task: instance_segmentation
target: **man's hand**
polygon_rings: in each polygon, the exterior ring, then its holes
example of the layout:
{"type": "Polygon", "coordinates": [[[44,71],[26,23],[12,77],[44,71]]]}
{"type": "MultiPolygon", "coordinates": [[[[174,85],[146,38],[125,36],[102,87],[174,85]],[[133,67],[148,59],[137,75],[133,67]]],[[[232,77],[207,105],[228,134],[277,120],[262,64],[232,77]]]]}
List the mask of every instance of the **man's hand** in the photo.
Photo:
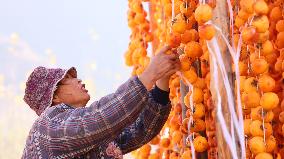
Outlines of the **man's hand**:
{"type": "Polygon", "coordinates": [[[164,76],[156,81],[156,86],[162,90],[167,91],[169,91],[169,80],[171,76],[179,70],[180,70],[180,63],[178,59],[175,64],[175,66],[176,64],[175,69],[171,70],[164,76]]]}
{"type": "MultiPolygon", "coordinates": [[[[171,48],[168,46],[162,48],[156,56],[152,57],[149,65],[146,69],[139,77],[140,80],[149,91],[155,83],[159,80],[159,85],[158,83],[160,89],[165,89],[166,85],[165,86],[166,81],[168,82],[170,76],[176,72],[179,68],[180,64],[179,63],[178,54],[166,54],[171,48]]],[[[168,83],[167,86],[168,88],[168,83]]]]}

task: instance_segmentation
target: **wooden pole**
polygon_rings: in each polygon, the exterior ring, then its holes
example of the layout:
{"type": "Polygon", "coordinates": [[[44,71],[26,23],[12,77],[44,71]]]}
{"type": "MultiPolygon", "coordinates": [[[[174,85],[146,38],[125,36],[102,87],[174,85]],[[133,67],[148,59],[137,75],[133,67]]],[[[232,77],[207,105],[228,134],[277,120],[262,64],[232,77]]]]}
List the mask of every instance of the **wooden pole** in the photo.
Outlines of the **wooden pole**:
{"type": "MultiPolygon", "coordinates": [[[[222,112],[224,116],[226,126],[229,131],[229,133],[233,133],[231,131],[231,120],[232,122],[231,116],[228,105],[228,100],[226,92],[223,78],[222,78],[220,73],[219,72],[217,81],[214,81],[213,76],[213,74],[211,74],[211,78],[210,89],[212,96],[213,103],[216,105],[217,99],[215,87],[217,86],[221,96],[222,108],[222,112]]],[[[228,10],[227,4],[227,0],[216,0],[216,7],[213,11],[213,18],[212,22],[221,29],[223,34],[224,34],[227,39],[230,39],[230,30],[228,10]]],[[[234,86],[233,85],[233,73],[231,64],[232,62],[230,54],[225,42],[224,41],[221,36],[219,32],[216,32],[216,36],[217,40],[221,53],[222,59],[224,63],[230,83],[232,94],[234,94],[233,91],[234,86]]],[[[231,154],[231,152],[226,142],[222,132],[221,125],[217,117],[216,120],[216,133],[217,141],[218,149],[217,147],[218,153],[218,158],[221,159],[225,159],[223,158],[229,159],[233,158],[231,154]]],[[[234,134],[236,141],[236,143],[231,143],[237,146],[237,152],[239,156],[240,154],[240,148],[237,139],[237,138],[234,134]]],[[[213,73],[213,65],[211,61],[210,70],[210,72],[213,73]]],[[[233,127],[233,129],[236,135],[236,131],[233,127]]],[[[215,113],[217,112],[216,110],[215,113]]]]}

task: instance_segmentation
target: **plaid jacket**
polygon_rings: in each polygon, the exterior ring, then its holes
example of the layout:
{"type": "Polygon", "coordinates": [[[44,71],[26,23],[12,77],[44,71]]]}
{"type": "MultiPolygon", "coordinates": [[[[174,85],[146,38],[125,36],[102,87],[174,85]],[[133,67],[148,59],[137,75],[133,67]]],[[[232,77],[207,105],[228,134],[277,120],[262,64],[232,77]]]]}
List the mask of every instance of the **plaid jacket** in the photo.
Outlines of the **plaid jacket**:
{"type": "Polygon", "coordinates": [[[116,147],[115,152],[121,152],[125,154],[140,147],[149,141],[159,133],[168,117],[171,107],[169,103],[165,105],[157,103],[153,97],[153,91],[148,92],[141,82],[137,77],[132,77],[118,88],[115,93],[108,95],[93,103],[89,107],[79,108],[75,109],[65,104],[50,107],[46,109],[34,123],[27,139],[22,159],[30,159],[49,158],[53,159],[78,158],[90,158],[94,159],[99,158],[120,158],[114,153],[108,153],[109,146],[116,147]]]}

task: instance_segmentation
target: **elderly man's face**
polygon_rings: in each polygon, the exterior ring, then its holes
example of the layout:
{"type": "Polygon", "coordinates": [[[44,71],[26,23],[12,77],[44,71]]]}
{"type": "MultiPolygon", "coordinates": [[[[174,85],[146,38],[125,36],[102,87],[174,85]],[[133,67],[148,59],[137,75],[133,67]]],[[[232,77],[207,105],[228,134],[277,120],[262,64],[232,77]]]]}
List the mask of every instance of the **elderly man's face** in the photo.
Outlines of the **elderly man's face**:
{"type": "Polygon", "coordinates": [[[63,79],[58,83],[58,87],[54,94],[53,101],[54,104],[57,104],[64,103],[74,107],[84,107],[90,99],[90,95],[88,94],[88,90],[85,89],[85,85],[84,83],[83,85],[81,80],[77,78],[73,78],[70,74],[67,74],[64,79],[63,79]]]}

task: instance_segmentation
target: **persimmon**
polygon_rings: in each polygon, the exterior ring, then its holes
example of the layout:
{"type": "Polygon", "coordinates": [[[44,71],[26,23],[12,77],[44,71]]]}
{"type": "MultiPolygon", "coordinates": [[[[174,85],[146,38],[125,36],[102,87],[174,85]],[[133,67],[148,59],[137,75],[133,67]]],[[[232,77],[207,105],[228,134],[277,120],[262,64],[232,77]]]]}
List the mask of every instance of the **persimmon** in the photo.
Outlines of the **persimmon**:
{"type": "Polygon", "coordinates": [[[191,156],[191,150],[187,150],[183,152],[181,156],[181,159],[192,159],[191,156]]]}
{"type": "Polygon", "coordinates": [[[263,137],[256,136],[252,138],[249,140],[249,147],[251,151],[254,155],[256,155],[260,153],[265,152],[266,149],[265,144],[263,138],[263,137]]]}
{"type": "Polygon", "coordinates": [[[264,118],[264,122],[270,122],[272,121],[274,117],[274,113],[270,110],[271,111],[263,110],[262,109],[259,105],[259,107],[253,108],[251,110],[251,116],[252,120],[258,120],[262,121],[264,118]]]}
{"type": "Polygon", "coordinates": [[[177,75],[176,77],[171,80],[173,81],[171,81],[174,87],[179,87],[180,85],[180,79],[177,75]]]}
{"type": "Polygon", "coordinates": [[[136,70],[136,75],[140,75],[144,72],[145,68],[143,67],[138,67],[136,70]]]}
{"type": "Polygon", "coordinates": [[[142,146],[139,150],[140,150],[139,155],[141,155],[147,157],[149,156],[151,150],[151,146],[148,144],[146,144],[142,146]]]}
{"type": "Polygon", "coordinates": [[[266,152],[273,152],[275,149],[277,145],[277,143],[275,137],[271,135],[272,136],[266,137],[266,152]]]}
{"type": "Polygon", "coordinates": [[[147,57],[140,57],[138,61],[138,62],[141,66],[145,67],[149,64],[150,60],[150,58],[146,56],[147,57]]]}
{"type": "Polygon", "coordinates": [[[199,38],[197,30],[193,29],[190,29],[189,32],[191,36],[191,41],[198,41],[199,38]]]}
{"type": "Polygon", "coordinates": [[[204,120],[200,119],[194,119],[194,120],[191,126],[191,131],[194,132],[198,132],[206,130],[205,129],[205,124],[204,120]]]}
{"type": "Polygon", "coordinates": [[[178,115],[174,115],[170,120],[170,128],[173,130],[178,130],[180,127],[181,123],[180,119],[178,115]]]}
{"type": "Polygon", "coordinates": [[[208,147],[208,143],[206,138],[202,136],[196,136],[198,137],[194,138],[193,142],[194,148],[196,152],[202,152],[206,151],[208,147]]]}
{"type": "Polygon", "coordinates": [[[196,9],[194,14],[196,21],[200,24],[204,23],[210,20],[211,18],[212,20],[212,10],[211,6],[210,6],[207,4],[200,4],[196,9]]]}
{"type": "Polygon", "coordinates": [[[253,61],[251,65],[252,71],[253,73],[257,75],[260,74],[261,74],[268,70],[268,66],[269,66],[266,60],[264,59],[257,59],[253,61]]]}
{"type": "Polygon", "coordinates": [[[280,31],[277,35],[277,38],[275,44],[276,42],[276,47],[277,45],[278,49],[280,49],[284,48],[284,31],[281,32],[280,31]]]}
{"type": "Polygon", "coordinates": [[[190,108],[190,98],[191,92],[188,92],[184,97],[184,103],[186,107],[190,108]]]}
{"type": "Polygon", "coordinates": [[[240,10],[239,10],[237,18],[238,17],[239,17],[245,21],[250,17],[250,14],[243,9],[242,9],[240,10]]]}
{"type": "Polygon", "coordinates": [[[263,94],[260,100],[260,105],[263,109],[267,110],[271,110],[278,106],[279,102],[279,98],[278,98],[277,94],[276,94],[272,92],[267,92],[263,94]]]}
{"type": "Polygon", "coordinates": [[[249,27],[245,27],[242,31],[241,35],[244,42],[246,43],[250,43],[256,41],[257,33],[255,32],[257,32],[255,27],[251,26],[249,27]]]}
{"type": "Polygon", "coordinates": [[[203,52],[201,47],[199,43],[194,41],[191,41],[187,43],[184,48],[184,52],[186,53],[188,57],[193,58],[197,58],[201,56],[203,52]]]}
{"type": "Polygon", "coordinates": [[[257,120],[253,120],[251,123],[250,128],[250,134],[253,136],[261,136],[261,138],[264,134],[264,131],[266,136],[270,136],[272,133],[272,127],[270,123],[264,123],[264,126],[263,123],[261,121],[257,120]]]}
{"type": "Polygon", "coordinates": [[[174,110],[172,110],[176,113],[181,113],[182,112],[182,108],[180,103],[177,104],[173,106],[174,110]]]}
{"type": "Polygon", "coordinates": [[[269,10],[267,3],[263,0],[256,0],[256,1],[253,6],[254,10],[256,14],[267,14],[269,10]]]}
{"type": "MultiPolygon", "coordinates": [[[[187,26],[186,29],[188,30],[192,29],[196,22],[195,18],[194,20],[194,15],[192,14],[191,16],[187,17],[186,22],[187,22],[187,26]]],[[[193,10],[192,11],[193,13],[193,10]]]]}
{"type": "Polygon", "coordinates": [[[173,32],[180,33],[178,34],[183,34],[184,33],[186,29],[186,24],[187,26],[186,21],[182,20],[176,20],[174,19],[172,26],[173,32]]]}
{"type": "Polygon", "coordinates": [[[192,36],[189,30],[185,30],[185,31],[181,36],[181,43],[185,44],[192,40],[192,36]]]}
{"type": "Polygon", "coordinates": [[[251,14],[251,12],[252,14],[254,10],[253,7],[255,1],[253,0],[241,0],[240,3],[241,8],[246,12],[251,14]]]}
{"type": "Polygon", "coordinates": [[[175,143],[179,143],[181,140],[183,136],[183,135],[180,131],[176,130],[178,131],[174,131],[172,135],[172,141],[175,143]]]}
{"type": "Polygon", "coordinates": [[[265,41],[263,44],[262,42],[262,47],[261,51],[262,55],[264,55],[265,56],[270,54],[273,53],[274,49],[273,44],[270,40],[265,41]]]}
{"type": "Polygon", "coordinates": [[[197,103],[201,103],[203,100],[203,93],[202,89],[198,88],[199,87],[194,87],[193,90],[193,95],[192,99],[193,97],[193,102],[197,104],[197,103]]]}
{"type": "Polygon", "coordinates": [[[150,154],[148,159],[159,159],[159,157],[160,157],[158,153],[152,153],[154,154],[150,154]]]}
{"type": "Polygon", "coordinates": [[[139,14],[135,14],[134,20],[136,24],[140,24],[145,22],[146,21],[145,16],[144,14],[140,13],[139,14]]]}
{"type": "Polygon", "coordinates": [[[276,30],[279,32],[283,32],[284,30],[284,20],[282,19],[283,20],[279,20],[276,24],[276,30]]]}
{"type": "Polygon", "coordinates": [[[277,58],[277,60],[274,66],[275,71],[279,72],[282,71],[282,60],[279,58],[277,58]]]}
{"type": "Polygon", "coordinates": [[[159,135],[155,136],[150,142],[150,144],[155,145],[159,144],[160,140],[160,139],[159,135]]]}
{"type": "Polygon", "coordinates": [[[251,63],[257,59],[266,59],[262,56],[258,56],[260,55],[254,51],[254,49],[250,50],[249,51],[251,52],[249,56],[249,62],[251,63]]]}
{"type": "Polygon", "coordinates": [[[184,71],[183,74],[183,76],[188,82],[193,83],[197,80],[198,76],[197,78],[197,74],[194,68],[192,66],[188,71],[184,71]]]}
{"type": "Polygon", "coordinates": [[[128,66],[133,66],[132,53],[129,51],[127,51],[124,55],[125,60],[125,64],[128,66]]]}
{"type": "Polygon", "coordinates": [[[265,15],[261,15],[263,16],[258,16],[254,18],[252,22],[252,26],[254,26],[255,27],[257,32],[262,33],[266,32],[268,30],[269,26],[269,21],[267,16],[265,15]]]}
{"type": "Polygon", "coordinates": [[[139,29],[147,33],[148,31],[149,33],[150,28],[150,24],[148,23],[143,23],[139,25],[139,29]]]}
{"type": "Polygon", "coordinates": [[[181,41],[181,35],[178,33],[173,33],[175,32],[171,33],[168,35],[167,34],[166,40],[167,44],[173,48],[178,47],[180,45],[181,41]]]}
{"type": "Polygon", "coordinates": [[[238,16],[236,16],[235,21],[235,23],[234,23],[237,28],[239,28],[245,24],[245,20],[241,18],[238,16]]]}
{"type": "Polygon", "coordinates": [[[138,64],[139,63],[139,59],[141,56],[140,52],[136,49],[133,53],[132,56],[132,61],[134,64],[138,64]]]}
{"type": "Polygon", "coordinates": [[[170,16],[172,15],[172,4],[170,3],[168,3],[164,5],[164,11],[165,15],[169,17],[170,16]]]}
{"type": "Polygon", "coordinates": [[[244,134],[246,135],[250,135],[250,126],[252,122],[251,119],[245,119],[244,122],[244,134]]]}
{"type": "Polygon", "coordinates": [[[193,82],[193,86],[201,89],[205,89],[206,87],[206,82],[204,78],[200,78],[198,77],[196,81],[195,82],[194,84],[193,82]]]}
{"type": "Polygon", "coordinates": [[[170,153],[170,154],[169,158],[172,159],[178,159],[178,156],[177,152],[174,152],[170,153]]]}
{"type": "Polygon", "coordinates": [[[147,33],[145,36],[145,40],[146,42],[150,42],[153,41],[154,38],[152,33],[147,33]]]}
{"type": "Polygon", "coordinates": [[[191,8],[192,7],[190,7],[188,2],[184,2],[180,4],[180,12],[184,14],[186,16],[190,16],[193,12],[191,8]]]}
{"type": "MultiPolygon", "coordinates": [[[[239,61],[238,64],[239,72],[241,76],[248,74],[247,73],[248,68],[247,63],[246,65],[243,61],[239,61]]],[[[233,63],[232,70],[235,71],[235,67],[233,63]]]]}
{"type": "Polygon", "coordinates": [[[199,104],[195,104],[193,108],[192,113],[193,118],[202,118],[205,114],[205,106],[201,103],[197,103],[199,104]]]}
{"type": "Polygon", "coordinates": [[[275,87],[275,81],[271,76],[264,74],[265,75],[261,75],[258,80],[258,85],[261,91],[265,92],[269,92],[273,91],[273,90],[275,87]]]}
{"type": "Polygon", "coordinates": [[[187,118],[191,116],[192,111],[189,109],[187,109],[186,112],[186,116],[187,118]]]}
{"type": "Polygon", "coordinates": [[[249,93],[250,92],[257,91],[257,88],[258,82],[254,77],[250,77],[244,81],[244,83],[243,88],[245,92],[249,93]]]}
{"type": "Polygon", "coordinates": [[[180,0],[176,1],[172,1],[174,2],[174,13],[175,15],[180,14],[180,6],[182,3],[182,1],[178,1],[180,0]]]}
{"type": "Polygon", "coordinates": [[[139,152],[139,156],[138,154],[137,159],[147,159],[149,157],[147,156],[140,155],[140,154],[139,152]]]}
{"type": "Polygon", "coordinates": [[[214,26],[213,26],[210,24],[205,24],[201,26],[200,25],[198,29],[199,35],[199,36],[201,39],[210,40],[214,37],[216,31],[215,30],[214,26]]]}
{"type": "Polygon", "coordinates": [[[181,133],[188,134],[188,126],[189,118],[184,118],[182,122],[181,130],[183,132],[181,133]]]}
{"type": "Polygon", "coordinates": [[[136,1],[132,3],[132,7],[131,7],[135,13],[139,13],[143,12],[143,6],[141,2],[137,1],[136,1]]]}
{"type": "Polygon", "coordinates": [[[270,19],[273,21],[277,21],[281,19],[282,17],[282,12],[280,7],[279,6],[275,6],[277,7],[272,8],[270,12],[270,19]]]}
{"type": "MultiPolygon", "coordinates": [[[[276,63],[278,56],[276,52],[274,52],[270,54],[265,56],[265,60],[269,63],[270,66],[272,66],[276,63]]],[[[275,70],[275,72],[273,73],[277,72],[279,72],[275,70]]],[[[276,75],[277,76],[278,75],[274,74],[271,75],[276,75]]],[[[273,69],[272,71],[274,71],[273,69]]],[[[273,77],[274,78],[276,76],[273,77]]]]}
{"type": "Polygon", "coordinates": [[[181,41],[184,45],[185,44],[191,41],[197,41],[198,39],[198,34],[196,30],[194,29],[189,29],[191,30],[186,30],[181,36],[181,41]]]}
{"type": "MultiPolygon", "coordinates": [[[[240,91],[243,92],[244,90],[244,85],[246,78],[245,76],[240,76],[239,78],[240,82],[239,80],[240,87],[240,91]]],[[[238,86],[236,85],[237,83],[236,82],[238,81],[235,81],[235,86],[238,86]]]]}
{"type": "Polygon", "coordinates": [[[160,146],[164,148],[168,148],[171,142],[169,138],[162,138],[160,142],[160,146]]]}
{"type": "Polygon", "coordinates": [[[188,71],[190,69],[191,63],[190,59],[189,58],[186,54],[183,54],[179,56],[181,67],[181,71],[188,71]]]}
{"type": "Polygon", "coordinates": [[[260,97],[259,93],[255,91],[252,91],[248,93],[246,92],[242,93],[241,99],[242,97],[242,102],[244,103],[246,107],[250,108],[254,108],[258,106],[259,106],[260,101],[260,97]]]}
{"type": "Polygon", "coordinates": [[[262,33],[258,33],[256,37],[256,43],[263,43],[268,40],[269,40],[269,34],[270,36],[269,30],[266,30],[266,31],[262,33]]]}
{"type": "Polygon", "coordinates": [[[256,155],[255,159],[273,159],[273,156],[270,154],[265,152],[261,152],[263,153],[258,153],[260,154],[256,155]]]}

